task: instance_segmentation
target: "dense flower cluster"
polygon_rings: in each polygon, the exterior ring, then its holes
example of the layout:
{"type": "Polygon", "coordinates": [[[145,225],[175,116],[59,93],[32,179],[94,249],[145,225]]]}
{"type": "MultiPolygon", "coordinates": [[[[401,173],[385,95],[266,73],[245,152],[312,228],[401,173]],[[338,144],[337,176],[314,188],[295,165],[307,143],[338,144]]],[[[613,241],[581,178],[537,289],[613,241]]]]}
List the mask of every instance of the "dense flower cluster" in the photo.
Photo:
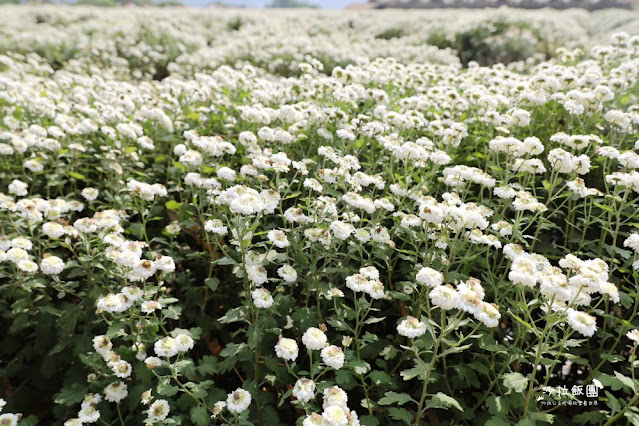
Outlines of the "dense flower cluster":
{"type": "MultiPolygon", "coordinates": [[[[93,424],[290,424],[344,426],[450,421],[457,424],[566,423],[576,415],[570,408],[539,405],[548,384],[584,386],[595,380],[609,389],[597,408],[581,406],[584,421],[635,421],[639,390],[637,379],[639,244],[639,37],[632,31],[638,19],[610,17],[610,29],[623,21],[632,34],[620,32],[601,45],[607,29],[590,39],[581,23],[599,17],[572,10],[556,15],[524,15],[533,27],[548,29],[547,46],[559,47],[550,59],[534,54],[528,60],[485,67],[471,61],[463,68],[455,52],[422,43],[431,35],[423,18],[402,13],[337,15],[326,12],[283,13],[269,22],[254,12],[149,12],[116,10],[5,8],[0,19],[0,121],[0,314],[7,325],[1,350],[2,389],[11,413],[0,414],[0,425],[36,420],[69,426],[93,424]],[[404,34],[375,37],[381,25],[405,25],[404,34]],[[57,406],[44,416],[25,395],[43,395],[39,403],[57,406]]],[[[497,15],[495,11],[461,15],[450,35],[497,15]]]]}

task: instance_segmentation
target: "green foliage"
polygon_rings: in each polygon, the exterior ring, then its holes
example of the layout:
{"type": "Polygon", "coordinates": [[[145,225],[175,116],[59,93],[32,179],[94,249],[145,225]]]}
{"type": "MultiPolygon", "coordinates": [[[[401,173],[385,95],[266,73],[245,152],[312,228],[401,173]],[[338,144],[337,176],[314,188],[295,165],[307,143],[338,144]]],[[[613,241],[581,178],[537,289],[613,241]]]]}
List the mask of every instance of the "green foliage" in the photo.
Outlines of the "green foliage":
{"type": "Polygon", "coordinates": [[[427,43],[441,48],[451,48],[455,50],[462,64],[466,66],[472,61],[476,62],[483,66],[493,65],[499,63],[508,64],[512,62],[521,61],[531,58],[536,54],[541,54],[545,57],[550,57],[554,50],[542,32],[534,28],[525,22],[494,21],[481,23],[471,29],[459,32],[450,37],[444,32],[435,31],[428,36],[427,43]]]}

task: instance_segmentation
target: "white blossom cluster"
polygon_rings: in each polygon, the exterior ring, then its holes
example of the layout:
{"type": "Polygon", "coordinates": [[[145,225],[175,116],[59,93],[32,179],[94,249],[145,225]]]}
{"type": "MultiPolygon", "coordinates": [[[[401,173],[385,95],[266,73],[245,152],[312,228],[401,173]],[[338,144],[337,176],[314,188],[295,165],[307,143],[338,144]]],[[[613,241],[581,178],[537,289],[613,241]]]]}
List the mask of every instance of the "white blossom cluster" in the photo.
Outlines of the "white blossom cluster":
{"type": "MultiPolygon", "coordinates": [[[[421,356],[432,350],[432,365],[468,346],[479,353],[487,341],[508,342],[513,330],[554,324],[593,340],[612,329],[637,349],[636,323],[625,319],[639,269],[639,235],[635,218],[639,193],[639,19],[607,17],[609,25],[589,35],[590,27],[606,14],[523,14],[533,29],[546,31],[544,43],[558,48],[550,59],[534,55],[507,65],[462,64],[454,51],[425,45],[438,27],[450,42],[456,35],[503,15],[505,22],[518,22],[512,10],[463,12],[453,26],[442,19],[444,11],[431,14],[390,12],[384,17],[366,13],[345,17],[331,12],[267,13],[269,22],[252,12],[106,10],[100,20],[82,8],[3,8],[0,14],[0,293],[7,301],[6,317],[46,313],[56,320],[62,340],[52,356],[68,347],[87,347],[81,359],[89,374],[81,392],[62,391],[55,399],[73,408],[65,426],[114,422],[124,407],[144,406],[129,423],[204,424],[210,420],[238,425],[289,401],[304,426],[360,425],[358,413],[417,417],[437,396],[426,379],[422,398],[412,378],[423,380],[421,356]],[[373,398],[384,398],[386,385],[413,393],[402,403],[407,409],[389,411],[373,398]],[[398,370],[413,361],[420,374],[398,370]],[[608,40],[608,29],[627,26],[608,40]],[[68,50],[50,40],[65,40],[68,50]]],[[[525,330],[519,341],[539,348],[532,341],[542,334],[525,330]]],[[[17,424],[19,414],[0,414],[0,424],[17,424]]],[[[449,396],[469,400],[475,391],[449,396]]]]}

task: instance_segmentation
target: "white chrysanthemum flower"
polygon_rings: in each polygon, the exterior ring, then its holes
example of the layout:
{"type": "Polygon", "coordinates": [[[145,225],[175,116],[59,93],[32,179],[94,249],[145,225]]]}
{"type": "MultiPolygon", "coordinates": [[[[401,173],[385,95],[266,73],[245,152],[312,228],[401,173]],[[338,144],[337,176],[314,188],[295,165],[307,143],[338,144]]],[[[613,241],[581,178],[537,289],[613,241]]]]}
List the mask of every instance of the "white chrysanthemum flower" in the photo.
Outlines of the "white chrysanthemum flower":
{"type": "Polygon", "coordinates": [[[3,426],[17,426],[20,419],[18,415],[11,413],[0,414],[0,425],[3,426]]]}
{"type": "Polygon", "coordinates": [[[279,268],[277,272],[278,274],[285,282],[292,283],[296,281],[298,277],[297,273],[293,266],[287,264],[279,268]]]}
{"type": "Polygon", "coordinates": [[[333,386],[324,390],[323,401],[323,410],[331,406],[338,406],[347,409],[347,405],[348,399],[346,392],[337,386],[333,386]]]}
{"type": "Polygon", "coordinates": [[[238,414],[242,412],[248,408],[250,404],[252,399],[250,393],[242,388],[238,388],[233,392],[228,394],[227,401],[226,400],[227,406],[230,412],[238,414]]]}
{"type": "Polygon", "coordinates": [[[363,267],[359,269],[359,274],[363,275],[370,280],[379,280],[380,276],[379,272],[377,268],[373,266],[366,266],[368,267],[363,267]]]}
{"type": "Polygon", "coordinates": [[[127,274],[127,278],[133,281],[144,281],[154,275],[157,269],[156,262],[147,259],[143,259],[135,263],[132,270],[127,274]]]}
{"type": "Polygon", "coordinates": [[[179,352],[177,343],[173,337],[167,336],[155,342],[154,346],[154,350],[157,355],[162,357],[166,357],[168,358],[174,356],[179,352]]]}
{"type": "Polygon", "coordinates": [[[81,403],[81,407],[85,407],[91,405],[95,405],[102,401],[102,398],[100,394],[96,394],[88,393],[90,394],[86,394],[81,403]]]}
{"type": "Polygon", "coordinates": [[[128,394],[128,392],[126,384],[122,382],[114,382],[107,386],[104,391],[105,393],[105,400],[112,402],[118,403],[125,398],[128,394]]]}
{"type": "Polygon", "coordinates": [[[636,344],[639,344],[639,329],[635,329],[630,331],[625,335],[636,344]]]}
{"type": "Polygon", "coordinates": [[[146,314],[150,314],[154,312],[156,310],[162,309],[162,305],[159,302],[155,301],[143,301],[141,305],[141,311],[146,314]]]}
{"type": "Polygon", "coordinates": [[[345,222],[339,221],[334,221],[330,224],[329,228],[335,237],[340,240],[346,240],[351,234],[355,229],[353,225],[345,222]]]}
{"type": "Polygon", "coordinates": [[[347,277],[345,281],[346,281],[346,286],[350,289],[356,292],[365,292],[371,287],[371,283],[370,279],[363,274],[359,273],[347,277]]]}
{"type": "Polygon", "coordinates": [[[298,345],[295,340],[287,338],[280,338],[278,342],[275,346],[275,351],[277,356],[283,359],[290,361],[295,361],[298,355],[299,350],[298,345]]]}
{"type": "Polygon", "coordinates": [[[348,426],[348,410],[340,406],[336,405],[333,405],[326,408],[323,413],[322,416],[326,425],[335,426],[348,426]]]}
{"type": "Polygon", "coordinates": [[[405,319],[397,326],[397,330],[399,334],[406,337],[413,338],[419,337],[426,332],[426,324],[414,317],[409,316],[405,319]]]}
{"type": "Polygon", "coordinates": [[[324,420],[322,416],[320,414],[316,413],[312,413],[312,414],[306,417],[303,421],[302,426],[325,426],[324,420]]]}
{"type": "Polygon", "coordinates": [[[324,348],[327,344],[327,338],[324,332],[319,329],[314,327],[310,327],[305,332],[302,337],[302,341],[305,346],[310,350],[320,350],[324,348]]]}
{"type": "Polygon", "coordinates": [[[169,235],[174,236],[179,234],[181,230],[181,229],[180,225],[176,222],[174,222],[168,225],[164,228],[169,235]]]}
{"type": "Polygon", "coordinates": [[[226,406],[226,401],[219,401],[215,403],[213,407],[213,413],[211,417],[211,418],[215,418],[222,413],[222,412],[226,406]]]}
{"type": "Polygon", "coordinates": [[[33,244],[28,238],[22,237],[17,237],[11,240],[11,247],[23,249],[28,251],[32,249],[33,248],[33,244]]]}
{"type": "Polygon", "coordinates": [[[291,244],[288,240],[285,232],[281,230],[272,230],[268,232],[267,236],[270,242],[274,244],[277,248],[285,248],[291,244]]]}
{"type": "Polygon", "coordinates": [[[18,262],[16,266],[22,271],[26,273],[33,273],[37,271],[38,269],[38,265],[34,262],[30,260],[22,260],[18,262]]]}
{"type": "Polygon", "coordinates": [[[254,290],[253,289],[252,293],[253,302],[256,307],[264,309],[268,308],[272,306],[274,302],[273,298],[268,290],[263,288],[258,288],[254,290]]]}
{"type": "Polygon", "coordinates": [[[476,318],[483,323],[488,327],[496,327],[499,323],[499,319],[502,317],[496,305],[482,302],[482,307],[480,312],[476,314],[476,318]]]}
{"type": "Polygon", "coordinates": [[[447,284],[442,286],[436,287],[427,295],[433,303],[433,305],[437,306],[438,308],[446,310],[459,308],[459,293],[451,286],[447,284]]]}
{"type": "Polygon", "coordinates": [[[220,167],[222,168],[218,169],[217,174],[218,178],[229,181],[235,181],[237,176],[236,172],[233,170],[227,167],[220,167]]]}
{"type": "Polygon", "coordinates": [[[297,380],[294,386],[292,392],[293,396],[297,399],[304,402],[309,402],[315,395],[315,391],[316,387],[315,383],[311,380],[304,378],[297,380]]]}
{"type": "Polygon", "coordinates": [[[65,264],[63,260],[56,256],[47,256],[45,253],[45,256],[41,262],[40,269],[44,274],[49,275],[57,275],[63,271],[65,264]]]}
{"type": "Polygon", "coordinates": [[[165,420],[168,416],[170,409],[168,402],[164,399],[160,399],[152,403],[147,412],[148,417],[148,421],[153,422],[159,422],[165,420]]]}
{"type": "Polygon", "coordinates": [[[25,249],[21,248],[10,248],[6,253],[6,258],[10,261],[17,264],[21,261],[28,260],[29,256],[28,252],[25,249]]]}
{"type": "Polygon", "coordinates": [[[632,233],[623,243],[624,247],[626,247],[630,248],[639,254],[639,233],[632,233]]]}
{"type": "Polygon", "coordinates": [[[331,345],[326,347],[321,350],[321,356],[324,363],[329,366],[337,370],[343,367],[345,359],[345,355],[342,349],[335,345],[331,345]]]}
{"type": "Polygon", "coordinates": [[[170,273],[175,271],[175,264],[173,258],[169,256],[163,256],[165,255],[161,256],[154,262],[156,269],[166,273],[170,273]]]}
{"type": "Polygon", "coordinates": [[[303,186],[312,190],[319,193],[323,192],[323,188],[321,184],[317,179],[313,178],[306,178],[303,183],[303,186]]]}
{"type": "Polygon", "coordinates": [[[228,232],[228,228],[223,224],[222,220],[218,219],[211,219],[213,220],[208,220],[205,224],[205,231],[216,234],[221,235],[226,235],[228,232]]]}
{"type": "Polygon", "coordinates": [[[26,196],[28,193],[28,184],[16,179],[15,179],[9,184],[8,188],[8,192],[17,196],[26,196]]]}
{"type": "Polygon", "coordinates": [[[98,228],[96,221],[90,218],[82,218],[74,221],[73,227],[78,231],[85,234],[90,233],[96,232],[98,228]]]}
{"type": "Polygon", "coordinates": [[[597,328],[596,321],[595,317],[585,312],[579,311],[569,308],[567,311],[567,321],[570,326],[575,330],[583,335],[587,337],[593,336],[597,328]]]}
{"type": "Polygon", "coordinates": [[[254,264],[255,265],[250,265],[246,268],[248,277],[251,282],[259,286],[265,284],[268,280],[267,271],[264,267],[260,265],[254,264]]]}
{"type": "Polygon", "coordinates": [[[533,287],[536,285],[538,277],[537,270],[537,263],[531,258],[527,256],[518,256],[514,261],[509,272],[508,277],[514,284],[520,284],[527,287],[533,287]]]}
{"type": "Polygon", "coordinates": [[[144,361],[144,362],[146,366],[149,370],[152,370],[162,365],[162,361],[160,358],[154,357],[147,357],[144,361]]]}
{"type": "Polygon", "coordinates": [[[385,290],[383,284],[380,280],[370,280],[369,287],[366,289],[366,293],[373,299],[377,300],[381,299],[385,297],[385,290]]]}
{"type": "Polygon", "coordinates": [[[98,189],[91,187],[86,187],[81,191],[81,195],[88,201],[92,201],[96,200],[99,194],[99,193],[98,189]]]}
{"type": "Polygon", "coordinates": [[[87,404],[87,405],[82,407],[78,414],[78,419],[83,423],[94,423],[98,421],[100,417],[100,412],[92,405],[87,404]]]}
{"type": "Polygon", "coordinates": [[[498,198],[505,199],[511,199],[515,197],[517,192],[516,190],[509,186],[500,186],[494,188],[493,192],[498,198]]]}
{"type": "Polygon", "coordinates": [[[112,342],[106,336],[102,335],[98,335],[93,338],[93,347],[96,352],[104,356],[112,349],[112,342]]]}
{"type": "Polygon", "coordinates": [[[115,313],[123,312],[131,306],[131,301],[123,294],[120,293],[116,294],[109,294],[106,296],[99,299],[97,303],[97,310],[106,312],[115,313]]]}
{"type": "Polygon", "coordinates": [[[109,366],[117,377],[121,378],[125,378],[130,377],[132,372],[132,368],[131,364],[123,360],[115,362],[109,362],[109,366]]]}
{"type": "Polygon", "coordinates": [[[179,334],[175,337],[175,341],[178,352],[185,352],[190,350],[194,347],[194,343],[193,338],[189,335],[184,333],[180,333],[182,334],[179,334]]]}
{"type": "Polygon", "coordinates": [[[440,286],[443,282],[444,277],[440,272],[428,267],[425,267],[420,269],[416,276],[416,281],[421,284],[425,285],[429,287],[435,287],[440,286]]]}
{"type": "Polygon", "coordinates": [[[57,239],[65,234],[65,228],[61,224],[53,222],[48,222],[42,225],[42,230],[45,235],[49,238],[53,239],[57,239]]]}
{"type": "Polygon", "coordinates": [[[471,288],[459,285],[457,290],[459,295],[459,307],[464,311],[469,313],[473,315],[478,315],[482,308],[482,297],[480,293],[471,288]]]}
{"type": "Polygon", "coordinates": [[[382,226],[377,226],[372,230],[371,235],[373,241],[383,244],[391,244],[392,240],[388,231],[389,230],[382,226]]]}
{"type": "Polygon", "coordinates": [[[262,198],[256,193],[247,192],[234,199],[229,203],[229,209],[234,213],[239,213],[247,215],[252,215],[264,210],[266,206],[262,198]]]}

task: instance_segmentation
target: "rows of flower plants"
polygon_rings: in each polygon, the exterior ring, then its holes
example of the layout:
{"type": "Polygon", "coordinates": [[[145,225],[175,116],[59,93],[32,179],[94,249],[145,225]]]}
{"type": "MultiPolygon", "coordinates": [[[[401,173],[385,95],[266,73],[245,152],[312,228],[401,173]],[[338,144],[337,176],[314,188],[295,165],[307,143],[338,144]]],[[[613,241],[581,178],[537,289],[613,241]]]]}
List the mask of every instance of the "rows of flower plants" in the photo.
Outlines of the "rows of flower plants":
{"type": "MultiPolygon", "coordinates": [[[[464,69],[453,51],[418,45],[415,39],[338,38],[344,20],[334,23],[335,40],[346,40],[338,61],[329,60],[327,43],[312,56],[311,29],[329,25],[324,14],[304,12],[309,39],[296,45],[295,38],[249,57],[220,46],[189,48],[181,42],[156,40],[155,46],[105,26],[97,9],[14,9],[13,37],[23,40],[53,18],[75,23],[82,36],[69,57],[60,56],[64,38],[50,43],[61,49],[50,53],[0,40],[0,238],[0,425],[124,425],[294,424],[306,426],[465,424],[639,424],[638,329],[639,229],[639,35],[616,33],[606,45],[557,48],[552,59],[483,67],[471,61],[464,69]],[[111,30],[120,39],[101,38],[111,30]]],[[[235,14],[222,23],[229,34],[253,19],[238,46],[270,37],[269,20],[235,14]]],[[[167,11],[110,11],[106,18],[140,19],[140,29],[167,11]]],[[[157,25],[176,29],[194,12],[174,11],[157,25]]]]}

